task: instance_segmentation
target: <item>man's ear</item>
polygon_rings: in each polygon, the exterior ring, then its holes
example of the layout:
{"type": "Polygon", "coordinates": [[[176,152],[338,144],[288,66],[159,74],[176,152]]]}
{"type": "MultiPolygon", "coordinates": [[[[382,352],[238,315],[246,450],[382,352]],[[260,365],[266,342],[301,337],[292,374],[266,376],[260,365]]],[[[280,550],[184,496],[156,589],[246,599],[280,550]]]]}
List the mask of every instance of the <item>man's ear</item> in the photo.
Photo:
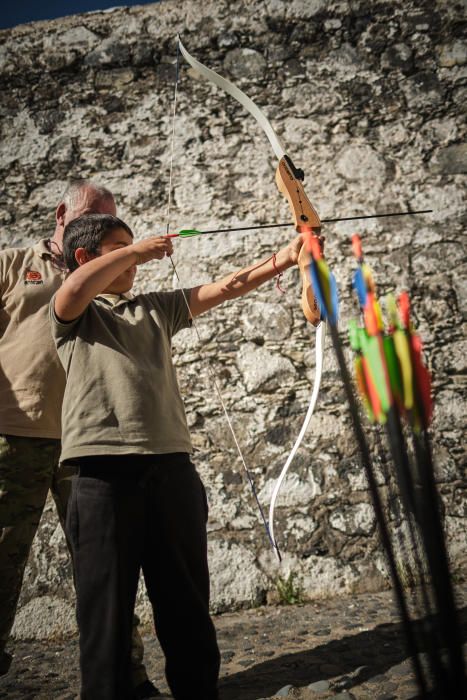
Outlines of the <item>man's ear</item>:
{"type": "Polygon", "coordinates": [[[56,223],[62,226],[64,226],[65,219],[66,207],[65,203],[61,202],[58,206],[56,210],[55,217],[56,215],[56,223]]]}
{"type": "Polygon", "coordinates": [[[99,257],[94,254],[90,253],[84,248],[81,247],[76,249],[74,255],[75,259],[79,266],[81,266],[93,259],[99,257]]]}

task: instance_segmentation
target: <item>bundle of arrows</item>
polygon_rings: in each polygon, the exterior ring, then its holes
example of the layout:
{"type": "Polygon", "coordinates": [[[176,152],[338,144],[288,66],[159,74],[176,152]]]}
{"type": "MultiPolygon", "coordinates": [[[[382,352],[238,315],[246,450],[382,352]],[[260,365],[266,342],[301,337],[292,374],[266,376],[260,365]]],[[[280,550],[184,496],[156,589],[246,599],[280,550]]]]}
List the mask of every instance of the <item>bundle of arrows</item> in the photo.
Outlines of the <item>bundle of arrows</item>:
{"type": "MultiPolygon", "coordinates": [[[[314,236],[309,241],[311,260],[309,271],[314,291],[320,305],[323,320],[327,321],[353,423],[353,428],[366,474],[381,539],[384,548],[421,697],[457,698],[466,697],[461,635],[455,603],[436,487],[432,454],[428,430],[432,414],[431,386],[430,375],[423,362],[421,341],[411,323],[408,293],[401,294],[397,303],[393,296],[386,298],[389,324],[385,327],[372,273],[364,260],[360,238],[356,234],[351,241],[358,266],[352,279],[361,312],[362,322],[353,321],[350,325],[350,345],[354,352],[355,383],[369,420],[386,433],[386,444],[394,472],[386,471],[385,478],[391,485],[392,495],[401,505],[405,528],[397,527],[382,498],[351,378],[345,360],[343,346],[337,329],[338,303],[337,285],[314,236]]],[[[385,450],[382,440],[379,444],[381,453],[385,450]]]]}

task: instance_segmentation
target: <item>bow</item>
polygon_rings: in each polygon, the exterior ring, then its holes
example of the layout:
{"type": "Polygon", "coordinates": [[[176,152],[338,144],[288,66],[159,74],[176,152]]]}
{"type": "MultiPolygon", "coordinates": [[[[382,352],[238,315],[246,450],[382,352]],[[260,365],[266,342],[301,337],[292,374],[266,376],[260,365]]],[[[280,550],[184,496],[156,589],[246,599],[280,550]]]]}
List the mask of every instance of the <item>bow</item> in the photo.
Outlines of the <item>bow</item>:
{"type": "MultiPolygon", "coordinates": [[[[306,416],[296,441],[275,485],[270,502],[269,519],[266,529],[277,558],[281,560],[280,551],[274,536],[274,510],[276,501],[287,472],[306,432],[314,411],[318,396],[322,373],[324,350],[324,325],[320,320],[319,310],[315,304],[306,271],[313,240],[319,236],[321,224],[318,214],[303,189],[304,172],[300,169],[296,168],[268,119],[262,111],[245,93],[232,83],[201,63],[188,52],[179,38],[178,43],[180,51],[187,62],[203,77],[217,86],[235,99],[255,118],[266,134],[278,161],[275,178],[278,189],[286,197],[292,213],[293,224],[297,232],[303,234],[305,248],[299,262],[302,273],[303,289],[302,299],[304,312],[307,319],[317,326],[315,375],[313,388],[306,416]]],[[[185,235],[197,235],[194,230],[185,235]]]]}

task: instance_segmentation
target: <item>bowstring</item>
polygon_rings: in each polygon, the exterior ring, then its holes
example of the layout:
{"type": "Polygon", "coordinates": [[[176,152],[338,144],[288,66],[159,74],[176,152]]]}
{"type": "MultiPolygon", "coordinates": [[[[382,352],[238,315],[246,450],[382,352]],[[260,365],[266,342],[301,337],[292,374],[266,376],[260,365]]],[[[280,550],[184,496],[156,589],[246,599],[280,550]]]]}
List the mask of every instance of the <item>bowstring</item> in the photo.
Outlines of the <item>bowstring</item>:
{"type": "MultiPolygon", "coordinates": [[[[170,218],[172,203],[172,193],[173,171],[174,152],[175,134],[175,124],[178,96],[179,71],[180,59],[180,54],[179,43],[177,40],[176,66],[172,114],[172,128],[170,152],[169,171],[169,179],[166,216],[166,235],[169,235],[170,225],[170,218]]],[[[175,269],[171,256],[170,258],[175,269]]]]}
{"type": "MultiPolygon", "coordinates": [[[[217,378],[213,369],[208,362],[203,362],[208,370],[208,376],[214,388],[226,420],[238,454],[252,492],[260,513],[262,521],[270,543],[273,548],[275,547],[264,512],[258,497],[255,485],[238,440],[219,385],[217,378]]],[[[177,40],[176,70],[172,114],[172,127],[169,172],[169,187],[166,217],[166,235],[168,235],[170,230],[170,219],[172,204],[172,200],[174,149],[176,127],[175,127],[178,96],[179,70],[180,64],[180,47],[179,40],[177,40]]],[[[179,287],[181,292],[191,320],[191,328],[195,333],[197,338],[200,355],[203,360],[207,359],[202,355],[203,347],[200,331],[191,310],[190,304],[183,286],[174,261],[172,255],[168,255],[179,287]]]]}

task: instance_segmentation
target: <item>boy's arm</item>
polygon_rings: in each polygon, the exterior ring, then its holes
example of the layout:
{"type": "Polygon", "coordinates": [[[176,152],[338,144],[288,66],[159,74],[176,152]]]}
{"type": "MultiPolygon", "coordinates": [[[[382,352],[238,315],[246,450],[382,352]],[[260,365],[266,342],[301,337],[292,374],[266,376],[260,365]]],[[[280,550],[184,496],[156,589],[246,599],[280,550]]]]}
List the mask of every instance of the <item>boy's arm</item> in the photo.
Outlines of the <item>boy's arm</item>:
{"type": "Polygon", "coordinates": [[[298,235],[289,245],[282,249],[274,256],[237,272],[232,273],[218,281],[192,288],[190,294],[190,309],[192,317],[197,316],[227,300],[233,299],[244,295],[272,278],[281,272],[296,264],[303,242],[302,236],[298,235]]]}
{"type": "Polygon", "coordinates": [[[134,244],[118,248],[106,254],[90,259],[70,274],[55,295],[54,310],[58,318],[63,321],[70,321],[80,316],[95,297],[109,287],[116,278],[122,273],[133,266],[138,265],[153,259],[161,259],[166,255],[170,255],[173,251],[172,240],[161,237],[151,237],[134,244]]]}

